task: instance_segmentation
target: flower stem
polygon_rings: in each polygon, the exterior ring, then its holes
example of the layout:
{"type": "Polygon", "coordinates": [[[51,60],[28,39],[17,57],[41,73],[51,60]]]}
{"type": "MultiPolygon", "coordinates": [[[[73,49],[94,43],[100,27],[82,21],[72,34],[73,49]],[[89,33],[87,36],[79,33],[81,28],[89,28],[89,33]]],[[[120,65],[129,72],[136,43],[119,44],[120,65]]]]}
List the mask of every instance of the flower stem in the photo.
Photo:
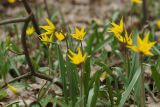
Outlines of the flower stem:
{"type": "Polygon", "coordinates": [[[81,46],[82,54],[84,54],[83,48],[83,44],[81,40],[81,46]]]}
{"type": "Polygon", "coordinates": [[[83,86],[83,65],[81,63],[81,75],[80,79],[81,77],[80,86],[80,95],[82,99],[81,103],[81,107],[84,107],[84,101],[83,96],[84,98],[83,93],[84,95],[83,86]]]}
{"type": "MultiPolygon", "coordinates": [[[[81,87],[80,85],[81,90],[80,88],[80,94],[82,99],[81,103],[82,101],[81,106],[82,107],[84,107],[84,97],[83,99],[84,95],[83,97],[84,92],[83,88],[84,90],[83,83],[83,64],[81,64],[81,85],[80,83],[81,87]]],[[[83,45],[81,40],[81,45],[82,55],[83,53],[83,45]]]]}
{"type": "Polygon", "coordinates": [[[141,70],[140,83],[141,88],[140,91],[140,107],[145,107],[145,93],[144,80],[144,76],[143,63],[142,65],[143,59],[143,55],[140,54],[140,58],[141,70]]]}
{"type": "Polygon", "coordinates": [[[51,55],[52,44],[50,44],[48,48],[48,63],[49,67],[48,65],[49,69],[49,75],[51,75],[51,70],[52,66],[51,55]]]}
{"type": "Polygon", "coordinates": [[[69,48],[68,44],[68,40],[66,39],[65,39],[66,43],[67,51],[67,53],[69,48]]]}
{"type": "Polygon", "coordinates": [[[129,78],[129,58],[127,50],[126,46],[125,48],[124,46],[125,50],[125,67],[127,78],[129,78]]]}

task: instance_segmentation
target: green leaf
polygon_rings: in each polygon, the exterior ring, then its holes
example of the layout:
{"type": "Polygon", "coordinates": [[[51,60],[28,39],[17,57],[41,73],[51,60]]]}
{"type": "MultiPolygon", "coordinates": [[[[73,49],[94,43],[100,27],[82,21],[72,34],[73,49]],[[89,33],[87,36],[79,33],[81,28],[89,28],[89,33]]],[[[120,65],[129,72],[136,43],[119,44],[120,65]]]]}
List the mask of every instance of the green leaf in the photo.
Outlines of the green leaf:
{"type": "Polygon", "coordinates": [[[139,77],[141,73],[141,72],[140,68],[138,68],[135,73],[129,85],[122,95],[121,99],[122,98],[120,101],[120,103],[118,107],[123,107],[123,106],[131,92],[139,77]]]}
{"type": "Polygon", "coordinates": [[[88,107],[96,107],[97,100],[99,91],[100,81],[99,79],[100,77],[101,72],[99,71],[97,71],[94,75],[91,80],[93,81],[90,83],[90,87],[92,84],[93,88],[91,88],[91,91],[90,89],[89,94],[87,104],[88,107]]]}
{"type": "Polygon", "coordinates": [[[159,91],[160,91],[160,74],[156,68],[157,67],[153,66],[151,67],[152,71],[152,77],[155,82],[155,84],[159,91]]]}
{"type": "Polygon", "coordinates": [[[67,59],[66,62],[66,67],[67,75],[69,82],[68,80],[69,84],[69,89],[68,89],[70,93],[71,103],[72,101],[72,107],[74,107],[77,101],[78,93],[79,92],[78,88],[79,82],[78,83],[79,77],[77,69],[77,66],[73,64],[68,60],[70,59],[67,59]]]}
{"type": "Polygon", "coordinates": [[[100,73],[98,72],[95,79],[94,92],[94,94],[92,98],[91,106],[89,107],[96,107],[97,100],[98,96],[100,83],[99,79],[100,77],[100,73]]]}
{"type": "Polygon", "coordinates": [[[93,51],[92,50],[92,54],[93,54],[103,48],[104,48],[105,43],[109,41],[112,37],[108,37],[108,38],[97,44],[93,51]]]}
{"type": "Polygon", "coordinates": [[[99,66],[108,73],[111,74],[112,72],[110,68],[104,63],[102,62],[96,61],[95,64],[99,66]]]}
{"type": "Polygon", "coordinates": [[[49,67],[41,67],[37,70],[40,72],[44,72],[43,73],[48,71],[49,69],[49,67]]]}
{"type": "Polygon", "coordinates": [[[159,56],[160,54],[160,52],[158,48],[154,46],[153,49],[159,56]]]}
{"type": "Polygon", "coordinates": [[[139,65],[139,57],[137,53],[134,53],[130,56],[133,57],[130,59],[132,59],[130,64],[131,68],[129,72],[129,83],[133,77],[134,74],[139,65]]]}
{"type": "Polygon", "coordinates": [[[4,90],[0,90],[0,100],[1,100],[5,97],[7,96],[7,92],[4,90]]]}
{"type": "Polygon", "coordinates": [[[41,99],[40,104],[43,106],[41,107],[46,107],[47,104],[51,101],[52,97],[51,95],[47,95],[45,98],[41,99]]]}
{"type": "Polygon", "coordinates": [[[62,53],[58,45],[57,47],[57,53],[59,62],[59,66],[61,74],[61,77],[63,85],[63,92],[66,102],[67,100],[67,91],[66,78],[66,74],[65,61],[64,61],[62,53]]]}
{"type": "Polygon", "coordinates": [[[54,100],[54,102],[56,106],[55,107],[57,106],[57,104],[61,106],[59,107],[70,107],[70,106],[61,100],[60,101],[59,97],[55,97],[54,100]]]}
{"type": "Polygon", "coordinates": [[[90,68],[91,70],[90,65],[90,58],[89,58],[85,61],[84,66],[83,79],[84,88],[84,92],[85,96],[84,101],[86,104],[89,92],[89,88],[88,84],[89,86],[90,74],[90,68]]]}

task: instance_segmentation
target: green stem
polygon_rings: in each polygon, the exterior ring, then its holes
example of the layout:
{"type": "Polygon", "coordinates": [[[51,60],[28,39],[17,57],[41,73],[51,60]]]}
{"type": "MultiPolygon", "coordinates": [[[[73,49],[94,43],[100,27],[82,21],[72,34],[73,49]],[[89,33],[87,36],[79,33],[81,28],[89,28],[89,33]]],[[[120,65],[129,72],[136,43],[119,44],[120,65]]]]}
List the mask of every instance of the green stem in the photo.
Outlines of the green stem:
{"type": "MultiPolygon", "coordinates": [[[[82,100],[81,107],[84,107],[85,106],[84,102],[84,98],[83,93],[84,95],[84,89],[83,84],[84,86],[83,81],[83,64],[81,64],[81,82],[80,86],[81,84],[80,88],[81,86],[80,93],[82,100]]],[[[83,45],[81,40],[81,44],[82,56],[83,54],[83,45]]]]}
{"type": "Polygon", "coordinates": [[[130,63],[128,50],[126,48],[126,52],[127,64],[127,71],[128,75],[127,75],[129,79],[130,71],[130,63]]]}
{"type": "Polygon", "coordinates": [[[129,76],[128,69],[128,59],[126,46],[125,48],[124,46],[125,50],[125,67],[127,78],[129,76]]]}
{"type": "MultiPolygon", "coordinates": [[[[129,64],[130,61],[129,60],[128,50],[127,51],[126,44],[124,44],[124,51],[125,51],[125,66],[124,68],[126,72],[127,78],[129,78],[129,74],[131,73],[129,72],[130,70],[129,70],[130,69],[130,64],[129,64]]],[[[126,38],[125,38],[126,39],[126,38]]],[[[126,40],[125,41],[126,41],[126,40]]]]}
{"type": "Polygon", "coordinates": [[[83,86],[83,65],[81,63],[81,75],[80,88],[80,95],[82,99],[81,103],[81,107],[84,107],[84,101],[83,96],[84,98],[83,93],[84,95],[83,86]]]}
{"type": "Polygon", "coordinates": [[[111,107],[114,107],[113,94],[113,92],[110,79],[108,77],[106,82],[108,87],[109,98],[111,103],[111,107]]]}
{"type": "Polygon", "coordinates": [[[143,63],[142,64],[143,60],[143,55],[140,55],[140,59],[141,69],[140,84],[141,87],[140,92],[140,107],[145,107],[145,93],[144,80],[144,76],[143,63]]]}
{"type": "Polygon", "coordinates": [[[81,46],[82,54],[84,54],[83,48],[83,44],[81,40],[81,46]]]}
{"type": "Polygon", "coordinates": [[[51,61],[52,63],[51,58],[51,52],[52,44],[50,44],[48,48],[48,58],[49,70],[49,75],[51,75],[51,72],[52,65],[51,61]]]}
{"type": "Polygon", "coordinates": [[[69,46],[68,45],[68,41],[66,37],[65,42],[66,40],[67,51],[68,53],[69,46]]]}

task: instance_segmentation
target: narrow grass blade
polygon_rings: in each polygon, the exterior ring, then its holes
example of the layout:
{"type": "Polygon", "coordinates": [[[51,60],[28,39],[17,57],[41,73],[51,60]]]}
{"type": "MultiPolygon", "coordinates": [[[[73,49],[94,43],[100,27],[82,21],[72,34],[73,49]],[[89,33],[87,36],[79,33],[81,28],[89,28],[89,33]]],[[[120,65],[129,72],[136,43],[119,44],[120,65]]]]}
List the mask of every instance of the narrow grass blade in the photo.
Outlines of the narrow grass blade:
{"type": "Polygon", "coordinates": [[[69,83],[70,99],[71,97],[72,106],[70,107],[74,107],[77,101],[79,89],[78,91],[78,85],[79,85],[78,81],[79,75],[78,77],[78,72],[75,65],[73,65],[67,58],[66,63],[67,77],[68,77],[69,83]]]}
{"type": "Polygon", "coordinates": [[[84,66],[83,78],[84,90],[84,95],[85,93],[84,101],[86,104],[88,96],[89,92],[89,86],[88,88],[90,77],[90,69],[91,71],[90,64],[90,58],[89,58],[85,61],[84,66]]]}
{"type": "Polygon", "coordinates": [[[67,91],[66,78],[66,73],[65,62],[63,58],[61,50],[60,51],[59,46],[57,46],[57,53],[59,61],[59,66],[61,74],[61,77],[63,85],[63,92],[65,99],[66,103],[67,101],[67,91]]]}
{"type": "Polygon", "coordinates": [[[160,71],[160,70],[156,70],[158,69],[154,66],[151,67],[152,71],[152,77],[155,82],[155,84],[159,91],[160,91],[160,73],[157,71],[160,71]]]}
{"type": "Polygon", "coordinates": [[[95,48],[92,52],[92,54],[93,54],[103,48],[104,48],[105,43],[109,41],[111,38],[112,37],[108,37],[108,38],[101,42],[97,44],[95,48]]]}
{"type": "Polygon", "coordinates": [[[87,106],[88,107],[96,107],[97,100],[99,91],[100,81],[99,82],[100,74],[101,74],[100,71],[97,71],[93,77],[92,76],[92,81],[90,85],[92,84],[93,88],[91,88],[88,99],[87,106]]]}
{"type": "Polygon", "coordinates": [[[131,92],[139,77],[141,73],[141,72],[140,68],[138,68],[135,73],[129,85],[122,95],[121,99],[122,98],[120,101],[120,103],[118,107],[123,107],[123,106],[131,92]]]}

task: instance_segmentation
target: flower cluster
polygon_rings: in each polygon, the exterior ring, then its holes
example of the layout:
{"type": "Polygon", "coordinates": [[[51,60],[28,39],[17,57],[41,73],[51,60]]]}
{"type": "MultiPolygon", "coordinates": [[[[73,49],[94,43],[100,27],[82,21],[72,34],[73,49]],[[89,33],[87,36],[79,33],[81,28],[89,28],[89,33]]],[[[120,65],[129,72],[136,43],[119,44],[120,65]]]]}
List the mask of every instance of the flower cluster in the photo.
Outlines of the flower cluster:
{"type": "Polygon", "coordinates": [[[40,38],[40,39],[45,45],[49,45],[52,41],[54,34],[56,38],[60,41],[64,40],[65,39],[65,35],[61,32],[54,31],[56,30],[56,29],[55,25],[50,21],[52,20],[46,19],[46,21],[48,24],[49,25],[40,26],[40,29],[41,27],[44,31],[45,29],[45,32],[41,34],[39,38],[40,38]]]}
{"type": "MultiPolygon", "coordinates": [[[[86,55],[86,53],[83,55],[79,47],[78,49],[78,53],[77,54],[72,52],[70,49],[68,50],[70,54],[69,56],[68,54],[68,56],[72,62],[73,63],[77,65],[78,65],[85,61],[87,53],[86,55]]],[[[76,26],[75,31],[73,34],[71,34],[72,37],[79,41],[82,41],[84,39],[86,32],[84,31],[84,27],[83,27],[80,29],[79,30],[76,26]]]]}
{"type": "Polygon", "coordinates": [[[132,34],[128,35],[127,31],[126,30],[124,31],[124,26],[123,19],[121,19],[120,24],[117,24],[113,22],[111,24],[113,27],[110,28],[109,31],[110,32],[114,33],[114,36],[122,43],[126,44],[126,47],[136,52],[143,53],[143,54],[152,56],[153,55],[150,50],[151,50],[151,49],[155,44],[157,42],[149,42],[149,37],[150,33],[148,31],[147,36],[146,34],[143,40],[139,37],[141,36],[138,36],[137,41],[137,45],[134,45],[132,41],[132,34]],[[123,32],[125,32],[125,35],[122,34],[124,34],[123,32]]]}
{"type": "MultiPolygon", "coordinates": [[[[46,45],[50,45],[48,44],[52,43],[53,37],[54,35],[59,41],[63,41],[66,37],[66,36],[62,31],[58,32],[60,31],[56,31],[56,28],[54,24],[48,19],[46,19],[46,21],[48,24],[49,25],[41,26],[39,27],[41,28],[46,31],[39,36],[39,37],[42,42],[46,45]]],[[[83,56],[83,53],[82,53],[80,48],[78,48],[78,52],[77,54],[73,52],[69,49],[68,48],[68,52],[71,54],[69,55],[68,56],[72,63],[78,65],[84,62],[86,58],[86,52],[83,56]]],[[[84,27],[83,27],[80,29],[76,27],[75,30],[75,32],[70,35],[75,39],[79,41],[82,41],[84,38],[86,33],[84,29],[84,27]]],[[[29,29],[28,34],[30,34],[30,30],[29,29]]]]}

